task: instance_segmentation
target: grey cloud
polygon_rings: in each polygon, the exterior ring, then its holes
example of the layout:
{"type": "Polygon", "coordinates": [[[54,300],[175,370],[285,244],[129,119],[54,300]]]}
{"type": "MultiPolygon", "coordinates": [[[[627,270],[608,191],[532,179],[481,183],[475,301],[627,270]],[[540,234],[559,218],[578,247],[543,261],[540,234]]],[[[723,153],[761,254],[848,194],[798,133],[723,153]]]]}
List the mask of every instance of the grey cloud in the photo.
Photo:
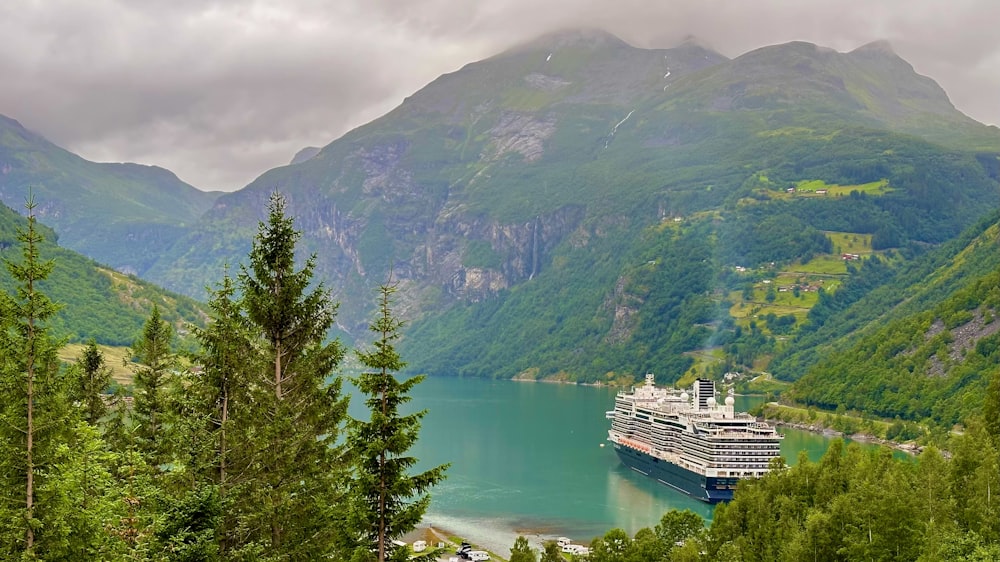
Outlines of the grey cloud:
{"type": "Polygon", "coordinates": [[[55,142],[94,160],[135,161],[169,167],[184,179],[204,189],[238,189],[270,167],[284,164],[303,145],[325,145],[348,130],[384,113],[435,77],[552,30],[576,27],[601,27],[640,47],[669,47],[691,33],[723,54],[734,56],[761,46],[795,40],[809,41],[844,51],[883,37],[920,72],[939,80],[959,109],[984,122],[1000,123],[1000,34],[994,33],[1000,5],[991,0],[954,0],[945,9],[937,1],[795,0],[619,0],[464,2],[445,0],[320,1],[304,0],[280,2],[174,0],[170,2],[57,0],[43,3],[16,2],[0,6],[0,77],[0,112],[18,119],[55,142]]]}

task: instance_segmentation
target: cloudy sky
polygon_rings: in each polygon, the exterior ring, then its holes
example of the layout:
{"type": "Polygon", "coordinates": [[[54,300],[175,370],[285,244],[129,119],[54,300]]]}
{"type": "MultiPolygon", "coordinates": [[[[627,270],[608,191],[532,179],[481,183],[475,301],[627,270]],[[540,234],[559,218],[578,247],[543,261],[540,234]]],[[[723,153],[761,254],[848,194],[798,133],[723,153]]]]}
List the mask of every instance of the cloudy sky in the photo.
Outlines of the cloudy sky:
{"type": "Polygon", "coordinates": [[[308,145],[325,145],[347,131],[385,113],[435,77],[551,30],[579,27],[600,27],[639,47],[672,47],[689,34],[730,58],[764,45],[803,39],[845,52],[875,39],[885,39],[921,73],[938,80],[961,111],[984,123],[1000,124],[1000,3],[996,0],[494,0],[298,0],[269,1],[213,0],[3,0],[0,4],[0,112],[89,160],[128,161],[164,166],[200,189],[238,190],[267,169],[287,163],[297,150],[308,145]]]}

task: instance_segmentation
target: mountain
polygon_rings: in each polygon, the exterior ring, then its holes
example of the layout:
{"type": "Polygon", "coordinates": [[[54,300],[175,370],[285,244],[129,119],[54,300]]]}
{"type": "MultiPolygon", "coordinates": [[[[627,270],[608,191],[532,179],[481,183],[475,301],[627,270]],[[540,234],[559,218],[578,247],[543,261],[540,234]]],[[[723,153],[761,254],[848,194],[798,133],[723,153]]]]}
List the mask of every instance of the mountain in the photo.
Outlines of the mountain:
{"type": "Polygon", "coordinates": [[[316,156],[321,151],[321,147],[305,147],[297,152],[293,157],[289,165],[294,165],[308,160],[316,156]]]}
{"type": "Polygon", "coordinates": [[[887,42],[876,41],[844,54],[803,41],[765,47],[747,53],[679,85],[673,96],[665,102],[666,107],[696,111],[750,111],[774,120],[790,111],[798,116],[808,112],[822,113],[830,123],[843,125],[856,124],[913,134],[934,142],[961,148],[995,150],[998,128],[984,126],[956,110],[941,87],[930,78],[916,74],[911,65],[895,53],[887,42]]]}
{"type": "Polygon", "coordinates": [[[151,269],[148,278],[195,296],[204,288],[204,272],[218,272],[224,262],[245,254],[268,193],[276,189],[288,195],[309,249],[322,255],[316,273],[359,299],[345,299],[342,315],[352,332],[366,325],[364,311],[347,300],[367,302],[367,289],[387,275],[390,265],[400,280],[419,280],[408,293],[418,302],[444,291],[459,298],[480,299],[532,276],[532,238],[548,247],[574,228],[584,207],[539,199],[534,189],[518,175],[523,163],[533,164],[533,171],[554,172],[552,193],[575,202],[579,198],[564,186],[579,158],[578,143],[585,140],[588,153],[599,149],[615,122],[624,118],[623,106],[656,90],[668,71],[672,77],[722,61],[724,57],[692,45],[669,50],[637,50],[605,32],[585,31],[552,35],[440,77],[385,116],[342,137],[305,162],[267,172],[237,194],[223,195],[197,228],[151,269]],[[478,268],[467,273],[462,266],[468,240],[488,237],[498,254],[515,253],[501,271],[478,268]],[[545,220],[555,232],[538,239],[531,233],[545,220]],[[576,133],[582,127],[590,132],[583,137],[576,133]]]}
{"type": "Polygon", "coordinates": [[[766,47],[730,60],[692,41],[671,49],[639,49],[598,30],[554,33],[439,77],[386,115],[335,140],[310,159],[268,171],[240,191],[220,196],[209,211],[151,265],[145,276],[176,291],[204,298],[203,288],[246,255],[270,192],[286,193],[305,251],[316,253],[316,273],[340,299],[339,327],[349,338],[366,333],[374,286],[391,278],[400,285],[398,306],[409,327],[400,346],[412,369],[437,374],[609,381],[620,375],[653,372],[665,383],[700,371],[719,376],[727,369],[762,369],[806,323],[810,307],[858,274],[846,258],[905,263],[957,237],[999,201],[1000,130],[977,123],[955,110],[942,89],[880,43],[843,54],[802,42],[766,47]]]}
{"type": "Polygon", "coordinates": [[[1000,210],[995,210],[960,237],[910,263],[897,267],[873,263],[850,282],[855,285],[871,285],[859,291],[850,286],[813,310],[812,315],[831,314],[798,338],[772,366],[776,375],[797,380],[785,396],[798,402],[834,410],[838,405],[884,417],[919,421],[928,420],[944,428],[961,422],[979,409],[991,377],[1000,369],[1000,229],[1000,210]]]}
{"type": "MultiPolygon", "coordinates": [[[[40,246],[40,258],[54,261],[54,269],[40,287],[52,300],[62,306],[51,322],[53,334],[76,343],[94,338],[100,344],[114,346],[131,346],[139,334],[154,305],[158,306],[162,317],[173,324],[176,333],[183,340],[192,325],[202,325],[207,317],[203,305],[190,298],[165,291],[149,282],[113,270],[79,254],[55,244],[56,233],[44,225],[37,225],[45,239],[40,246]]],[[[20,243],[17,239],[17,228],[26,228],[26,219],[8,207],[0,204],[0,259],[18,263],[22,260],[20,243]]],[[[0,274],[0,290],[10,292],[15,289],[15,282],[4,268],[0,274]]]]}
{"type": "Polygon", "coordinates": [[[0,201],[15,209],[22,208],[30,191],[38,205],[36,211],[39,220],[56,231],[68,247],[123,272],[141,273],[211,206],[218,194],[202,192],[183,182],[167,170],[153,166],[90,162],[55,145],[25,128],[15,120],[0,115],[0,201]]]}

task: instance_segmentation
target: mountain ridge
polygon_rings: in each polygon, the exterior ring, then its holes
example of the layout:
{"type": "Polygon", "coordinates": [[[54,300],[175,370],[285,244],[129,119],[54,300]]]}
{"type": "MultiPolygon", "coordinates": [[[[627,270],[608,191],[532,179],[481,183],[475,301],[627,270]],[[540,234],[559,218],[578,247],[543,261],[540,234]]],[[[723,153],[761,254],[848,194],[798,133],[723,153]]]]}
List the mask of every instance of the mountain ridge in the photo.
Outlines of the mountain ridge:
{"type": "MultiPolygon", "coordinates": [[[[897,94],[869,75],[898,57],[871,47],[844,54],[802,42],[763,48],[730,60],[689,44],[673,49],[640,49],[600,32],[564,32],[529,42],[437,78],[383,116],[334,140],[308,161],[267,171],[240,191],[220,197],[198,226],[150,269],[150,278],[191,294],[201,289],[197,271],[217,269],[244,250],[267,193],[277,190],[288,194],[291,210],[299,215],[308,249],[324,254],[318,270],[346,295],[357,294],[391,268],[401,281],[415,287],[413,311],[425,310],[441,291],[450,299],[483,301],[537,276],[555,248],[592,220],[651,221],[658,215],[681,215],[727,201],[752,173],[769,165],[754,146],[768,146],[778,154],[802,146],[826,146],[830,137],[848,126],[884,130],[898,113],[876,104],[870,110],[848,87],[853,81],[883,97],[897,94]],[[735,72],[763,64],[793,87],[767,102],[773,105],[726,112],[713,107],[705,88],[720,81],[724,93],[735,72]],[[197,249],[209,241],[219,250],[213,259],[197,249]],[[612,195],[606,188],[611,177],[623,187],[612,195]],[[710,157],[732,165],[700,163],[710,157]],[[716,184],[717,191],[704,192],[704,184],[716,184]],[[816,100],[812,109],[797,98],[816,100]]],[[[930,88],[925,106],[900,104],[904,117],[934,111],[943,116],[927,136],[938,143],[941,131],[966,120],[937,88],[930,88]]],[[[853,134],[889,149],[903,137],[879,137],[856,128],[853,134]]],[[[904,65],[917,92],[928,84],[904,65]]],[[[361,319],[364,311],[346,306],[345,316],[361,319]]],[[[918,134],[900,118],[896,130],[918,134]]],[[[998,148],[1000,136],[982,133],[998,148]]]]}
{"type": "Polygon", "coordinates": [[[730,59],[690,43],[671,49],[640,49],[600,34],[564,32],[469,64],[429,83],[385,115],[326,144],[313,158],[267,171],[240,191],[219,195],[208,210],[155,252],[143,275],[174,290],[204,299],[204,289],[246,256],[271,192],[283,192],[301,235],[302,256],[316,254],[316,272],[341,302],[337,324],[348,339],[367,332],[372,289],[389,278],[400,285],[398,308],[409,326],[401,346],[415,371],[437,374],[613,382],[629,373],[655,372],[663,383],[694,375],[717,376],[725,369],[761,369],[802,326],[825,278],[832,294],[860,274],[837,253],[862,252],[867,263],[911,260],[958,235],[1000,198],[1000,134],[958,113],[938,85],[878,44],[843,54],[801,42],[764,48],[730,59]],[[768,290],[780,285],[797,296],[768,290]]]}
{"type": "Polygon", "coordinates": [[[52,227],[64,238],[68,248],[80,251],[119,270],[134,273],[143,272],[158,253],[171,244],[187,225],[197,221],[219,194],[201,191],[183,182],[172,172],[161,167],[127,163],[102,163],[90,162],[52,143],[40,135],[25,128],[15,119],[4,117],[0,120],[0,202],[19,209],[30,192],[38,203],[38,219],[52,227]]]}

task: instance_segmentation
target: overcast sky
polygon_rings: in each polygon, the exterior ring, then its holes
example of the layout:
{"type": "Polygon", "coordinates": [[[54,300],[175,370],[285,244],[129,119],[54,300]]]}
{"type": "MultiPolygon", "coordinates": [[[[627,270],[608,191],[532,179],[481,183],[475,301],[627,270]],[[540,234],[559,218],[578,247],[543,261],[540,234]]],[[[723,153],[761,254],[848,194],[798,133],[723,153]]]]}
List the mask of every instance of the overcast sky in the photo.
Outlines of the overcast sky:
{"type": "Polygon", "coordinates": [[[166,167],[200,189],[237,190],[268,169],[287,163],[298,149],[310,145],[321,146],[399,105],[402,99],[438,76],[554,29],[600,27],[639,47],[673,47],[689,34],[730,58],[768,44],[805,40],[845,52],[875,39],[884,39],[920,73],[938,80],[959,110],[984,123],[1000,125],[1000,0],[283,0],[279,1],[197,0],[3,0],[0,4],[0,111],[63,147],[95,161],[130,161],[166,167]]]}

